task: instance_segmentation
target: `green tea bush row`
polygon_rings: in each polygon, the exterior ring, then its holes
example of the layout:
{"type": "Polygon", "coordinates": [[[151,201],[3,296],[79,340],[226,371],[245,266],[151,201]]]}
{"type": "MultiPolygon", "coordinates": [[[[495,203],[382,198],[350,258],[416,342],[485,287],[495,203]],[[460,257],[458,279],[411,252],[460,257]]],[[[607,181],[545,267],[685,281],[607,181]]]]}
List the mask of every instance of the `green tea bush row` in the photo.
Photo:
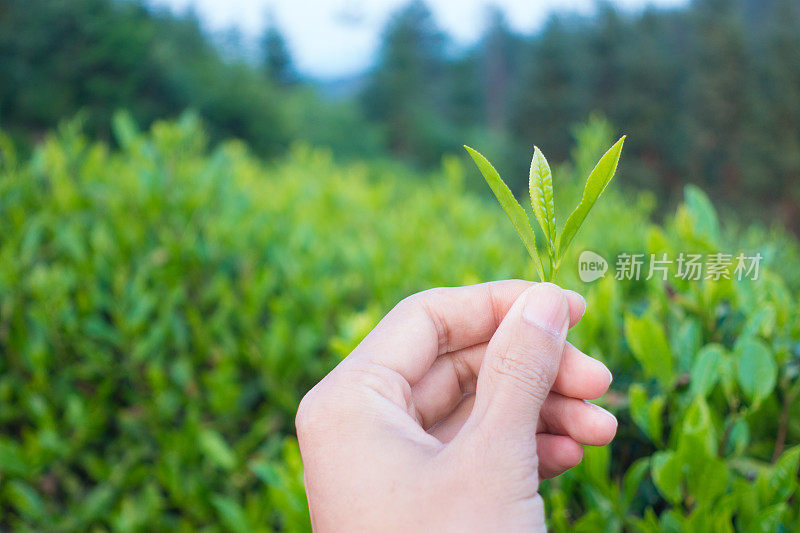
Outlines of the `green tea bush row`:
{"type": "MultiPolygon", "coordinates": [[[[8,140],[0,142],[0,528],[23,530],[308,530],[301,465],[293,433],[293,415],[300,397],[363,337],[386,311],[406,294],[436,285],[457,285],[510,277],[534,278],[535,272],[501,211],[471,191],[481,180],[461,159],[446,158],[440,171],[425,177],[392,163],[336,164],[328,151],[298,146],[282,161],[264,165],[236,141],[209,149],[201,126],[191,114],[140,133],[123,113],[113,123],[118,149],[87,141],[77,123],[68,123],[46,139],[30,158],[19,159],[8,140]]],[[[616,380],[603,403],[621,419],[618,439],[607,449],[588,449],[584,464],[545,486],[550,525],[555,530],[772,530],[800,528],[796,491],[800,435],[798,287],[789,275],[797,244],[779,235],[752,228],[738,241],[721,228],[711,205],[699,190],[688,189],[686,200],[662,226],[651,223],[654,198],[608,190],[564,260],[559,282],[587,294],[590,310],[571,336],[572,341],[611,366],[616,380]],[[577,256],[587,245],[610,261],[618,253],[738,252],[737,243],[765,256],[758,281],[614,281],[613,274],[586,286],[576,278],[577,256]]],[[[606,125],[595,120],[577,132],[579,142],[571,161],[558,168],[560,199],[572,206],[582,191],[581,181],[612,138],[606,125]]]]}

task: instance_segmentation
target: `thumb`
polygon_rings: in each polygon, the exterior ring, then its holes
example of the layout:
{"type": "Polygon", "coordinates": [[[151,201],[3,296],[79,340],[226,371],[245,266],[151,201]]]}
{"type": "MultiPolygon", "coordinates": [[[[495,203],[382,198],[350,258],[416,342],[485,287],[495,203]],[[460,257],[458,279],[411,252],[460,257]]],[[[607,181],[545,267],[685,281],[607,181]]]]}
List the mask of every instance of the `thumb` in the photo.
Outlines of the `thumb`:
{"type": "Polygon", "coordinates": [[[513,439],[520,438],[534,441],[541,407],[547,397],[558,372],[569,322],[568,304],[563,290],[554,284],[538,283],[526,290],[515,302],[496,331],[487,348],[478,379],[472,423],[478,424],[484,434],[513,439]]]}

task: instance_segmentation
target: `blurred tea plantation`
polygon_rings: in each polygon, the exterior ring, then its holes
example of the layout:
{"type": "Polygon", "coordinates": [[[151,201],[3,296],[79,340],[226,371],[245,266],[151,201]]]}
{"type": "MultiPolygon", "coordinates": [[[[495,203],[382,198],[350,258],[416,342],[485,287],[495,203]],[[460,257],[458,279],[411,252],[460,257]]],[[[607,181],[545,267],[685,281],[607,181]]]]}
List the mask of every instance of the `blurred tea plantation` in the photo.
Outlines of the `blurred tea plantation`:
{"type": "MultiPolygon", "coordinates": [[[[296,145],[284,156],[266,163],[237,141],[211,146],[199,119],[191,113],[141,132],[126,113],[113,117],[114,147],[85,137],[79,119],[65,123],[26,156],[4,135],[0,148],[0,528],[24,531],[303,531],[310,528],[292,419],[301,395],[347,354],[392,305],[411,292],[438,285],[458,285],[511,277],[534,278],[532,266],[500,208],[470,191],[482,180],[464,157],[447,156],[439,168],[422,174],[396,162],[335,163],[329,151],[296,145]]],[[[711,201],[697,187],[686,188],[684,202],[661,223],[652,223],[656,200],[650,192],[630,193],[614,183],[579,235],[559,283],[587,294],[589,311],[570,337],[575,344],[607,363],[616,375],[611,391],[600,401],[620,418],[619,435],[610,448],[588,448],[581,466],[545,484],[548,517],[553,531],[800,531],[798,464],[800,457],[800,280],[797,242],[780,231],[738,226],[718,219],[711,201]],[[577,254],[586,248],[612,259],[618,252],[763,254],[758,280],[682,281],[614,281],[613,271],[590,285],[577,280],[577,254]]],[[[579,196],[583,178],[616,132],[602,119],[594,118],[574,131],[576,144],[568,161],[554,169],[565,210],[579,196]]]]}
{"type": "Polygon", "coordinates": [[[601,403],[619,417],[619,435],[609,448],[587,448],[582,465],[543,485],[550,528],[558,532],[800,532],[800,310],[800,4],[795,0],[688,0],[668,8],[599,1],[589,14],[551,12],[538,30],[520,35],[498,9],[490,9],[471,44],[454,43],[423,0],[410,0],[385,20],[370,68],[349,78],[321,80],[299,70],[275,18],[268,17],[256,42],[234,31],[213,33],[193,8],[178,13],[159,0],[0,0],[0,531],[306,531],[310,528],[293,420],[300,397],[343,358],[399,299],[428,287],[537,276],[524,248],[461,145],[469,143],[493,161],[514,191],[524,191],[533,144],[540,146],[554,164],[559,220],[576,204],[590,167],[621,133],[628,136],[618,175],[587,220],[561,270],[558,283],[586,294],[589,310],[569,340],[612,368],[616,380],[601,403]],[[615,281],[615,258],[620,254],[762,255],[757,279],[680,280],[674,262],[663,277],[615,281]],[[587,284],[577,278],[578,256],[589,249],[610,261],[606,277],[587,284]]]}

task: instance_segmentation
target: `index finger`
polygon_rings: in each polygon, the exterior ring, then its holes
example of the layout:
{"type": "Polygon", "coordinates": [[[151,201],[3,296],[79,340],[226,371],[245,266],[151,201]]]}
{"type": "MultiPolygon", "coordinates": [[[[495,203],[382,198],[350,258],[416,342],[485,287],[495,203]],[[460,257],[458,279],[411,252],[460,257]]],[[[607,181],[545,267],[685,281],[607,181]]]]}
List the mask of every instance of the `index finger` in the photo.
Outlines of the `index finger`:
{"type": "MultiPolygon", "coordinates": [[[[489,341],[502,320],[514,302],[533,282],[521,280],[504,280],[468,286],[431,289],[411,296],[403,300],[388,313],[347,358],[354,363],[373,363],[389,368],[399,373],[412,385],[422,378],[439,355],[489,341]]],[[[585,310],[585,300],[576,292],[566,290],[566,295],[569,307],[570,327],[579,321],[585,310]]]]}

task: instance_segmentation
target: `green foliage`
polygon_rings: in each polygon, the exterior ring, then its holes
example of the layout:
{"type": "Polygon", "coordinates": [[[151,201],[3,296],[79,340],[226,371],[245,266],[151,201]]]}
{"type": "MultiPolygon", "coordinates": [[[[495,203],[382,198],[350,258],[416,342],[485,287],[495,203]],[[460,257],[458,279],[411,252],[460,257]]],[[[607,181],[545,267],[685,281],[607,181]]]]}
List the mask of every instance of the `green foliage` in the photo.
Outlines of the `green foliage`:
{"type": "Polygon", "coordinates": [[[651,317],[638,317],[631,315],[626,315],[624,325],[625,336],[631,351],[647,377],[655,379],[665,388],[669,388],[670,381],[673,377],[673,356],[668,345],[663,326],[655,319],[651,317]]]}
{"type": "Polygon", "coordinates": [[[549,164],[539,148],[535,147],[534,153],[531,163],[529,182],[529,192],[534,213],[548,243],[548,253],[552,258],[555,252],[552,244],[556,242],[556,223],[554,199],[552,173],[549,164]]]}
{"type": "Polygon", "coordinates": [[[436,165],[444,152],[455,150],[457,146],[452,140],[457,137],[454,125],[442,115],[441,109],[451,106],[448,84],[450,73],[448,66],[447,38],[437,27],[432,13],[424,1],[412,0],[398,8],[397,12],[390,18],[382,32],[382,40],[375,65],[371,70],[359,92],[358,99],[367,117],[378,124],[385,132],[386,148],[397,157],[431,166],[436,165]]]}
{"type": "MultiPolygon", "coordinates": [[[[536,273],[533,263],[507,251],[516,246],[501,213],[467,191],[462,160],[448,157],[430,180],[387,162],[336,164],[328,152],[296,146],[283,160],[264,165],[236,142],[209,149],[197,119],[190,114],[142,133],[122,114],[114,121],[118,149],[89,142],[72,123],[47,138],[31,157],[16,156],[10,143],[0,135],[0,477],[0,530],[308,530],[300,460],[292,424],[299,397],[357,344],[391,306],[409,293],[433,286],[465,284],[536,273]]],[[[581,466],[543,485],[549,524],[553,531],[794,531],[800,528],[797,475],[800,458],[800,325],[797,285],[788,282],[796,243],[754,227],[748,231],[747,248],[696,221],[718,219],[697,189],[663,225],[650,222],[654,201],[649,194],[627,195],[609,187],[570,250],[591,249],[609,259],[621,251],[674,254],[706,244],[713,251],[760,251],[766,255],[758,281],[614,280],[612,274],[586,286],[577,279],[575,252],[564,255],[563,282],[587,295],[589,312],[570,333],[570,341],[605,362],[615,373],[613,388],[601,401],[620,419],[618,438],[607,448],[587,448],[581,466]]],[[[554,168],[565,192],[554,201],[573,203],[583,194],[584,162],[597,160],[610,132],[593,124],[578,131],[577,160],[554,168]]]]}
{"type": "Polygon", "coordinates": [[[552,172],[546,159],[539,149],[535,147],[529,174],[529,193],[533,210],[536,218],[545,237],[546,247],[549,260],[549,267],[552,274],[556,259],[556,251],[555,246],[557,235],[552,172]]]}
{"type": "Polygon", "coordinates": [[[580,228],[589,212],[608,185],[615,174],[625,139],[624,135],[606,152],[594,168],[587,179],[583,194],[579,204],[569,216],[559,237],[556,249],[560,260],[580,228]]]}
{"type": "Polygon", "coordinates": [[[31,157],[18,160],[3,137],[0,161],[0,490],[0,529],[85,530],[94,526],[122,530],[196,529],[214,524],[225,529],[305,530],[308,519],[292,423],[299,398],[363,337],[385,311],[404,296],[431,286],[473,283],[483,280],[533,274],[522,260],[503,265],[513,241],[503,237],[502,220],[479,199],[463,194],[464,171],[459,161],[449,158],[432,186],[393,163],[335,165],[329,152],[296,147],[285,161],[267,166],[233,142],[210,151],[196,118],[188,114],[176,123],[158,123],[144,135],[126,114],[114,118],[117,151],[88,141],[73,122],[47,138],[31,157]],[[456,268],[451,257],[464,259],[456,268]]]}
{"type": "Polygon", "coordinates": [[[262,62],[268,76],[278,86],[288,86],[292,84],[296,81],[296,75],[292,63],[292,59],[285,41],[283,37],[271,16],[267,27],[264,31],[261,40],[262,62]]]}
{"type": "MultiPolygon", "coordinates": [[[[494,168],[480,153],[469,147],[465,146],[465,148],[473,159],[489,185],[498,201],[512,223],[517,233],[520,237],[534,262],[541,281],[545,280],[545,276],[536,246],[535,235],[529,221],[527,214],[494,168]]],[[[546,234],[549,250],[550,247],[550,236],[546,234]]],[[[533,191],[531,194],[533,199],[533,191]]]]}
{"type": "Polygon", "coordinates": [[[4,129],[26,138],[39,137],[63,118],[82,110],[86,120],[85,130],[100,138],[108,138],[112,113],[120,107],[127,108],[138,123],[147,124],[158,118],[174,117],[189,107],[197,109],[206,120],[211,134],[216,139],[234,136],[244,138],[261,154],[275,154],[287,145],[290,134],[281,104],[282,99],[265,75],[238,61],[227,61],[202,30],[195,15],[175,16],[165,11],[154,13],[138,1],[76,0],[68,2],[49,2],[45,0],[10,0],[3,3],[0,21],[0,116],[4,129]]]}
{"type": "Polygon", "coordinates": [[[418,6],[400,8],[387,26],[375,69],[369,74],[364,98],[369,114],[388,131],[390,152],[420,162],[438,162],[438,154],[456,149],[448,140],[457,137],[481,148],[503,172],[512,191],[524,190],[524,161],[531,144],[547,139],[542,148],[555,162],[568,158],[571,143],[570,126],[597,110],[630,135],[624,166],[627,182],[658,193],[658,199],[675,200],[686,182],[699,183],[716,198],[716,204],[751,217],[778,219],[791,229],[800,227],[800,189],[796,177],[800,171],[800,13],[797,0],[695,0],[680,8],[621,11],[611,2],[601,2],[592,17],[563,13],[551,16],[539,31],[526,35],[514,34],[497,11],[487,13],[483,37],[461,54],[443,54],[439,29],[432,27],[430,13],[418,6]]]}
{"type": "Polygon", "coordinates": [[[769,352],[769,348],[761,341],[757,339],[745,338],[736,343],[735,353],[737,357],[737,375],[739,384],[749,403],[756,404],[771,394],[776,384],[778,369],[773,355],[769,352]]]}
{"type": "Polygon", "coordinates": [[[212,141],[241,137],[261,156],[282,155],[295,140],[331,147],[336,155],[363,157],[389,154],[435,169],[443,154],[458,150],[455,138],[480,147],[505,171],[511,191],[522,192],[528,152],[534,140],[547,140],[542,147],[554,162],[570,157],[571,125],[597,110],[630,135],[623,165],[627,183],[655,192],[664,213],[689,181],[712,193],[718,207],[734,210],[744,218],[777,219],[794,232],[800,225],[800,11],[796,0],[695,0],[684,7],[623,12],[603,2],[592,16],[553,15],[534,35],[512,32],[500,9],[487,12],[484,34],[470,47],[454,47],[422,0],[401,5],[385,26],[373,69],[343,80],[311,81],[297,72],[279,28],[270,19],[259,41],[232,34],[227,42],[204,31],[194,12],[177,15],[144,0],[5,0],[0,8],[0,123],[27,149],[64,117],[84,112],[87,132],[100,139],[111,139],[109,122],[115,109],[126,107],[141,126],[194,108],[206,122],[212,141]]]}
{"type": "Polygon", "coordinates": [[[473,159],[526,246],[537,268],[541,281],[554,281],[564,255],[588,214],[615,174],[625,137],[623,137],[605,153],[587,179],[580,203],[569,216],[560,235],[557,234],[552,172],[546,159],[537,146],[530,165],[529,193],[534,214],[544,235],[549,262],[548,277],[545,276],[536,246],[535,236],[526,213],[493,166],[478,152],[466,145],[465,148],[473,159]]]}
{"type": "Polygon", "coordinates": [[[272,24],[265,30],[261,45],[262,65],[253,65],[244,59],[242,49],[225,54],[209,35],[205,34],[198,19],[190,12],[182,16],[149,7],[137,0],[73,0],[69,2],[50,2],[46,0],[10,0],[2,3],[0,21],[0,125],[18,139],[29,141],[40,138],[59,121],[80,111],[85,119],[84,131],[96,138],[109,139],[113,112],[120,108],[128,109],[135,123],[148,125],[157,119],[174,118],[189,107],[201,115],[213,142],[233,137],[243,139],[258,155],[273,156],[286,151],[291,141],[301,140],[333,147],[337,154],[371,156],[382,144],[373,132],[377,127],[367,124],[363,114],[352,102],[339,103],[325,102],[309,84],[300,83],[279,30],[272,24]],[[343,138],[342,131],[361,131],[362,135],[343,138]]]}

